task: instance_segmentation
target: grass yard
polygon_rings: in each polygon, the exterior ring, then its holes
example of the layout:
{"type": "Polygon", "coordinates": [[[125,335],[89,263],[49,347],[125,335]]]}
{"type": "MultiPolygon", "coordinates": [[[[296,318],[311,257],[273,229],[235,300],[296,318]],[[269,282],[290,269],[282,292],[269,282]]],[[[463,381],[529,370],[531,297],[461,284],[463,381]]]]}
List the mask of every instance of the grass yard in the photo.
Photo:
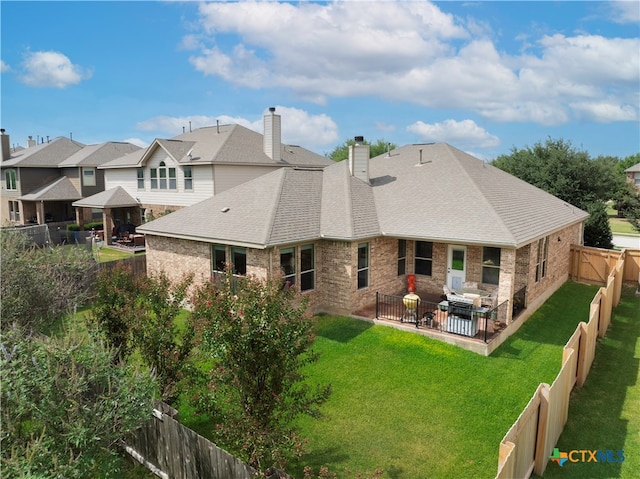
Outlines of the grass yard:
{"type": "MultiPolygon", "coordinates": [[[[134,255],[134,253],[113,248],[105,247],[94,247],[93,252],[94,252],[94,256],[99,263],[107,262],[112,261],[129,258],[134,255]]],[[[140,254],[145,254],[143,253],[137,253],[140,254]]]]}
{"type": "Polygon", "coordinates": [[[633,227],[628,220],[621,218],[609,218],[609,223],[613,234],[631,234],[635,235],[640,234],[633,227]]]}
{"type": "Polygon", "coordinates": [[[322,465],[344,478],[347,471],[369,473],[378,468],[383,468],[385,478],[410,479],[463,477],[467,478],[494,477],[497,471],[499,443],[531,397],[540,382],[551,382],[559,370],[563,346],[579,322],[587,320],[589,304],[598,288],[574,283],[567,283],[536,312],[518,332],[488,358],[421,336],[349,318],[324,316],[318,318],[315,349],[321,353],[320,361],[307,371],[313,381],[332,384],[333,394],[323,408],[325,416],[322,420],[305,419],[300,421],[303,437],[309,438],[308,453],[296,464],[290,464],[289,473],[301,478],[303,466],[309,465],[317,472],[322,465]]]}
{"type": "Polygon", "coordinates": [[[557,444],[559,451],[568,452],[575,449],[600,450],[614,450],[619,459],[618,451],[624,451],[624,463],[567,463],[561,468],[555,463],[548,464],[543,478],[637,478],[640,470],[640,297],[634,295],[633,289],[626,289],[623,300],[615,311],[606,337],[598,343],[596,357],[589,376],[583,388],[573,392],[570,402],[568,422],[557,444]]]}

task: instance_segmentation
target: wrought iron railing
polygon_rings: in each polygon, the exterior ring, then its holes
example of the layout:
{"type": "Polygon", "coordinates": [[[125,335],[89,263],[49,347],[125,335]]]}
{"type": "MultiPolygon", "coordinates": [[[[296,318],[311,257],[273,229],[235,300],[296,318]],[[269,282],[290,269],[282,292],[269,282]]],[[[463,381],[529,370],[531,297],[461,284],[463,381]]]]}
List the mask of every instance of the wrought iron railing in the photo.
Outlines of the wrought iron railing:
{"type": "Polygon", "coordinates": [[[426,301],[418,299],[411,303],[409,309],[403,302],[403,297],[376,292],[376,319],[380,320],[397,321],[403,323],[414,324],[416,328],[427,329],[479,339],[487,343],[494,339],[506,324],[508,307],[508,301],[493,308],[483,308],[473,307],[467,312],[463,309],[449,308],[449,302],[445,301],[438,303],[426,301]]]}

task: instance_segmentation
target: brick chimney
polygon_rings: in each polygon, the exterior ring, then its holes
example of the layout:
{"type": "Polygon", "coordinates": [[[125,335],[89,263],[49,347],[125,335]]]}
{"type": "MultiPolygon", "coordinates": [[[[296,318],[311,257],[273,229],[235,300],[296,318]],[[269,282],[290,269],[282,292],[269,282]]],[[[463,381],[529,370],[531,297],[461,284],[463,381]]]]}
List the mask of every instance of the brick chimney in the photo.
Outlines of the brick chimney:
{"type": "Polygon", "coordinates": [[[363,136],[357,136],[354,138],[355,144],[349,146],[349,153],[348,162],[351,175],[369,184],[369,168],[370,146],[365,144],[363,136]]]}
{"type": "Polygon", "coordinates": [[[1,145],[1,160],[6,161],[10,158],[11,154],[10,145],[10,140],[9,135],[5,134],[5,129],[0,129],[1,145]]]}
{"type": "Polygon", "coordinates": [[[280,115],[275,114],[275,107],[270,107],[268,112],[264,117],[264,134],[263,145],[264,153],[273,160],[277,161],[281,161],[281,119],[280,115]]]}

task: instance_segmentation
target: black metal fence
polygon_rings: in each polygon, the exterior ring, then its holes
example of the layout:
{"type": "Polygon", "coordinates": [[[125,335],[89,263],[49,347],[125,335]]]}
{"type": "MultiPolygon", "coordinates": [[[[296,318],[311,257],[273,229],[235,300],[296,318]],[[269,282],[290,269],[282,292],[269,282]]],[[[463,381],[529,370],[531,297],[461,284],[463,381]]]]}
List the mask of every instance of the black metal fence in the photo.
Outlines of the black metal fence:
{"type": "Polygon", "coordinates": [[[441,332],[465,336],[481,340],[486,343],[494,339],[504,328],[506,324],[509,300],[493,308],[472,307],[467,310],[461,307],[457,309],[447,301],[437,303],[416,299],[409,303],[409,308],[403,301],[403,297],[376,292],[376,319],[395,321],[412,324],[417,328],[429,329],[441,332]]]}

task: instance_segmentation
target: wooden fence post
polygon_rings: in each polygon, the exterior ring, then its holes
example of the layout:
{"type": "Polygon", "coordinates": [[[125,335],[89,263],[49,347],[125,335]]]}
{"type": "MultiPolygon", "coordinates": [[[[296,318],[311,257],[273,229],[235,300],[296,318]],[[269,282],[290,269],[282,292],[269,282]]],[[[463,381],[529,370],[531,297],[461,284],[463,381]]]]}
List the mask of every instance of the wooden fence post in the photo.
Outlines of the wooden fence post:
{"type": "Polygon", "coordinates": [[[537,475],[542,476],[548,462],[548,458],[546,452],[547,435],[549,431],[549,392],[550,388],[549,384],[542,383],[539,392],[540,399],[536,445],[536,451],[534,459],[534,471],[537,475]]]}
{"type": "Polygon", "coordinates": [[[495,478],[502,478],[509,479],[513,477],[514,473],[515,465],[515,461],[512,456],[515,448],[515,443],[508,441],[506,442],[501,442],[499,448],[499,454],[498,473],[495,478]]]}

